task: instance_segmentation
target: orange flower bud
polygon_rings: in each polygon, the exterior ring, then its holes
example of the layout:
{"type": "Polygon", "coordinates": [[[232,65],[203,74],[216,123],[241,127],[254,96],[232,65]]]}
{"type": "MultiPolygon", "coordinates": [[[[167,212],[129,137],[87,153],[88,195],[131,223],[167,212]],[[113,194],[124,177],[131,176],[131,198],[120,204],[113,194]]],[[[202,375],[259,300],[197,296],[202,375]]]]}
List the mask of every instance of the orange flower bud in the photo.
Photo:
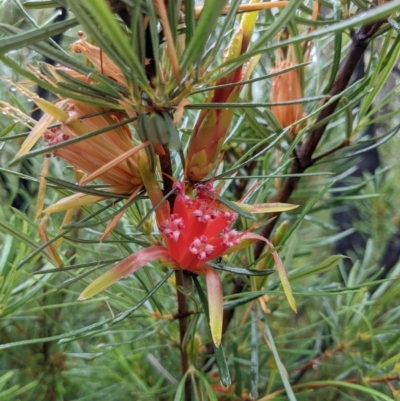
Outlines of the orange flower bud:
{"type": "MultiPolygon", "coordinates": [[[[303,99],[300,81],[298,69],[294,69],[287,72],[277,75],[272,78],[272,86],[270,98],[271,103],[279,103],[303,99]]],[[[282,127],[285,128],[295,123],[303,116],[303,110],[301,102],[296,104],[292,104],[272,106],[271,109],[277,119],[282,127]]],[[[285,60],[279,63],[277,67],[270,70],[271,73],[275,73],[287,68],[294,67],[294,63],[285,60]]],[[[298,126],[294,126],[290,131],[293,136],[298,132],[298,126]]]]}

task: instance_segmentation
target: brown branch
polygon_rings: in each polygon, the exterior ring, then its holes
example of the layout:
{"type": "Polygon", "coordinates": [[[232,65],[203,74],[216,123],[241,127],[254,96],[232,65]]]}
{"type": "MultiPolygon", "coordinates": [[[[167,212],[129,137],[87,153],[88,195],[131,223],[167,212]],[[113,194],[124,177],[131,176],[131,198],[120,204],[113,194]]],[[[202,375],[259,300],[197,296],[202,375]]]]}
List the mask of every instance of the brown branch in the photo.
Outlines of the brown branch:
{"type": "MultiPolygon", "coordinates": [[[[370,39],[378,30],[384,22],[384,20],[361,26],[359,31],[353,35],[353,41],[348,53],[342,63],[325,103],[331,98],[340,94],[345,90],[352,76],[368,45],[370,39]]],[[[328,124],[329,118],[334,112],[340,100],[339,96],[335,101],[329,104],[321,111],[316,122],[316,125],[323,120],[328,121],[311,132],[306,141],[297,151],[290,173],[293,174],[300,174],[313,164],[313,154],[317,147],[325,131],[328,124]]],[[[287,202],[294,191],[301,177],[288,177],[285,181],[281,189],[273,198],[270,202],[287,202]]],[[[264,227],[261,234],[268,239],[279,217],[280,213],[274,213],[268,217],[274,217],[271,223],[264,227]]],[[[255,257],[258,258],[261,254],[264,248],[265,242],[258,241],[255,245],[255,257]]]]}
{"type": "MultiPolygon", "coordinates": [[[[327,350],[318,356],[306,362],[302,365],[297,368],[292,370],[290,373],[291,374],[295,372],[298,372],[297,376],[300,377],[304,374],[303,373],[317,364],[320,364],[322,360],[326,358],[330,358],[336,354],[336,353],[344,351],[343,350],[343,345],[339,345],[339,346],[331,350],[327,350]]],[[[292,382],[292,386],[297,383],[298,379],[295,379],[293,384],[292,382]]]]}
{"type": "Polygon", "coordinates": [[[183,314],[177,312],[172,315],[172,320],[181,319],[182,319],[194,314],[195,314],[199,313],[193,310],[188,310],[183,314]]]}
{"type": "MultiPolygon", "coordinates": [[[[179,316],[180,349],[182,376],[189,370],[189,358],[184,341],[188,327],[187,317],[191,314],[187,307],[186,296],[178,289],[184,286],[184,281],[183,272],[177,269],[175,272],[178,311],[176,315],[179,316]]],[[[159,155],[160,164],[161,168],[164,187],[164,192],[167,193],[171,191],[173,187],[173,174],[169,149],[167,145],[163,145],[163,154],[159,155]]],[[[185,384],[185,401],[191,401],[191,381],[188,374],[185,384]]],[[[168,200],[172,211],[174,206],[175,196],[169,196],[168,200]]]]}
{"type": "MultiPolygon", "coordinates": [[[[368,383],[386,383],[391,390],[394,388],[388,384],[393,381],[400,381],[400,374],[396,375],[390,375],[382,377],[375,377],[371,378],[365,377],[361,379],[357,378],[342,379],[340,382],[347,383],[352,383],[356,384],[361,382],[368,383]]],[[[321,382],[322,383],[315,382],[310,383],[299,384],[292,386],[292,390],[313,389],[318,389],[328,387],[335,387],[335,385],[331,383],[321,382]]],[[[265,401],[274,399],[272,397],[283,393],[286,391],[284,387],[282,387],[262,398],[257,401],[265,401]]]]}
{"type": "MultiPolygon", "coordinates": [[[[188,327],[187,319],[188,313],[187,305],[186,300],[186,296],[178,288],[183,287],[184,283],[183,272],[180,270],[176,270],[175,273],[177,293],[178,309],[178,314],[183,317],[179,319],[180,345],[181,360],[182,376],[188,371],[189,367],[189,358],[184,344],[184,340],[188,327]]],[[[187,376],[185,384],[185,401],[191,401],[191,381],[189,376],[187,376]]]]}
{"type": "MultiPolygon", "coordinates": [[[[361,27],[358,32],[352,35],[352,44],[347,55],[343,61],[330,91],[325,101],[325,105],[332,97],[339,95],[345,90],[355,70],[357,65],[363,56],[371,38],[378,30],[385,20],[381,20],[361,27]]],[[[335,101],[329,104],[321,111],[316,122],[316,126],[321,121],[325,120],[326,122],[311,132],[305,143],[294,152],[294,159],[289,173],[295,175],[302,173],[314,163],[313,155],[325,131],[329,121],[329,117],[333,114],[340,100],[340,96],[335,101]]],[[[299,175],[286,178],[279,192],[269,202],[280,202],[284,203],[288,202],[300,179],[299,175]]],[[[271,213],[268,217],[272,221],[265,226],[261,233],[265,238],[269,238],[281,213],[271,213]]],[[[223,333],[226,331],[234,314],[234,309],[224,311],[223,328],[223,333]]],[[[257,241],[254,246],[255,260],[261,256],[265,243],[261,241],[257,241]]],[[[235,280],[235,285],[233,290],[233,294],[239,294],[244,288],[244,281],[240,278],[235,280]]],[[[208,351],[212,348],[207,347],[208,351]]]]}
{"type": "MultiPolygon", "coordinates": [[[[392,381],[396,381],[400,380],[400,374],[396,374],[398,375],[389,375],[384,377],[368,378],[363,378],[363,382],[364,381],[368,383],[378,383],[392,381]]],[[[348,383],[356,383],[360,382],[360,380],[355,378],[351,379],[347,379],[341,380],[348,383]]]]}
{"type": "Polygon", "coordinates": [[[321,154],[316,156],[313,158],[313,162],[314,164],[326,157],[350,145],[350,141],[349,139],[345,139],[343,142],[336,146],[321,154]]]}
{"type": "MultiPolygon", "coordinates": [[[[166,194],[172,191],[173,187],[173,183],[174,183],[172,179],[173,175],[171,160],[168,145],[162,145],[163,153],[162,155],[159,155],[160,164],[161,168],[164,188],[164,193],[166,194]]],[[[174,202],[176,196],[172,195],[168,199],[170,204],[171,212],[173,209],[174,202]]]]}

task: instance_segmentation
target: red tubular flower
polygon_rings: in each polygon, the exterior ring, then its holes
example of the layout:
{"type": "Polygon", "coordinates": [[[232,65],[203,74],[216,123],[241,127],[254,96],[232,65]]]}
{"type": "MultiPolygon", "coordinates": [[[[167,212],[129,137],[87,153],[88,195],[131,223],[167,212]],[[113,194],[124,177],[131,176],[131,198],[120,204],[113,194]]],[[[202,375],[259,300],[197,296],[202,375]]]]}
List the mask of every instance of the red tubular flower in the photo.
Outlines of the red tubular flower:
{"type": "MultiPolygon", "coordinates": [[[[211,184],[197,185],[195,198],[186,195],[183,183],[175,183],[176,197],[172,214],[170,213],[168,202],[164,201],[156,211],[157,222],[164,246],[157,245],[138,251],[120,262],[89,285],[80,296],[80,300],[86,299],[100,292],[120,279],[128,276],[146,264],[157,259],[169,267],[184,270],[205,276],[206,280],[209,306],[211,335],[216,346],[220,346],[222,331],[223,303],[222,286],[219,275],[214,269],[206,264],[210,261],[248,246],[255,240],[260,239],[267,241],[257,234],[238,232],[230,227],[236,219],[237,215],[221,205],[212,194],[214,190],[211,184]]],[[[159,204],[163,196],[154,177],[145,165],[139,163],[145,185],[153,205],[159,204]]],[[[276,251],[274,256],[283,285],[290,304],[295,310],[295,305],[286,276],[276,251]]],[[[284,205],[284,210],[288,209],[292,205],[284,205]]]]}
{"type": "Polygon", "coordinates": [[[235,230],[230,229],[231,224],[235,221],[237,214],[227,211],[222,211],[215,207],[216,203],[211,199],[202,195],[202,186],[197,186],[197,198],[192,198],[184,194],[181,183],[175,184],[178,193],[175,201],[174,210],[169,219],[161,224],[160,229],[165,243],[170,253],[171,261],[179,268],[197,273],[202,273],[207,262],[217,258],[229,252],[229,248],[240,243],[240,234],[235,230]]]}

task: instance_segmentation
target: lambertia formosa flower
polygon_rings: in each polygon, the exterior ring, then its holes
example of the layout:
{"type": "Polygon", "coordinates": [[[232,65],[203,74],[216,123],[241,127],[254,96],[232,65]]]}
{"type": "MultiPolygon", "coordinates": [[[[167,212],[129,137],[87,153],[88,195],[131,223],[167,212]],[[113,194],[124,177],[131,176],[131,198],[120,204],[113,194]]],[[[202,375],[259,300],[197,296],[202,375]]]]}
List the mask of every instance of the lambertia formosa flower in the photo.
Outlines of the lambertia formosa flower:
{"type": "MultiPolygon", "coordinates": [[[[53,156],[60,158],[73,167],[77,173],[78,184],[82,186],[82,192],[77,192],[51,205],[43,211],[44,190],[38,192],[37,215],[66,211],[70,217],[75,208],[95,203],[109,197],[87,193],[83,189],[85,185],[97,179],[105,184],[102,190],[114,194],[128,196],[127,202],[131,201],[143,187],[137,163],[138,157],[146,158],[145,148],[150,142],[142,143],[132,136],[130,127],[125,122],[128,114],[131,118],[136,115],[135,111],[127,106],[128,99],[123,100],[124,105],[115,104],[115,108],[99,106],[70,98],[62,98],[54,104],[33,94],[26,89],[18,86],[20,90],[28,95],[44,113],[43,117],[37,122],[16,155],[17,158],[29,152],[40,139],[44,140],[49,148],[48,157],[53,156]],[[97,135],[90,134],[97,131],[103,131],[97,135]]],[[[125,82],[121,71],[101,49],[88,43],[81,32],[80,39],[71,46],[71,50],[76,53],[83,53],[98,71],[123,86],[125,82]]],[[[71,69],[60,66],[55,67],[48,65],[47,70],[52,77],[51,81],[55,87],[65,80],[66,75],[84,83],[91,83],[93,79],[71,69]]],[[[121,217],[122,213],[114,217],[103,235],[102,240],[111,232],[121,217]]],[[[42,171],[41,185],[45,190],[45,178],[42,171]]],[[[48,161],[44,162],[44,170],[48,170],[48,161]]]]}
{"type": "MultiPolygon", "coordinates": [[[[128,127],[124,125],[107,130],[108,126],[124,121],[124,117],[117,111],[110,111],[70,99],[64,99],[54,104],[39,98],[32,98],[46,113],[38,123],[26,139],[17,155],[17,157],[27,152],[41,137],[49,146],[66,144],[51,151],[47,155],[61,158],[73,167],[78,172],[83,175],[78,183],[82,186],[96,179],[100,180],[105,183],[104,190],[114,194],[129,195],[128,201],[134,198],[143,187],[141,177],[138,168],[138,157],[147,158],[144,148],[148,143],[135,142],[128,127]],[[69,140],[77,139],[96,130],[105,130],[102,134],[69,144],[69,140]]],[[[62,199],[42,211],[47,214],[69,210],[106,199],[107,196],[88,194],[81,192],[77,192],[72,195],[62,199]]],[[[110,224],[102,239],[110,232],[121,216],[119,214],[110,224]]],[[[38,199],[38,203],[42,203],[42,199],[38,199]]]]}
{"type": "MultiPolygon", "coordinates": [[[[238,215],[216,200],[216,193],[211,184],[197,185],[196,190],[196,196],[187,196],[184,184],[179,182],[174,184],[176,196],[172,213],[168,201],[164,200],[162,192],[154,176],[144,162],[139,161],[139,166],[141,170],[144,184],[154,206],[159,205],[156,211],[156,219],[163,245],[156,245],[138,251],[119,262],[111,269],[99,277],[86,288],[79,297],[81,301],[97,294],[117,281],[130,275],[148,263],[158,259],[163,264],[174,269],[180,269],[193,273],[205,276],[207,287],[211,332],[214,343],[218,347],[221,342],[222,329],[223,301],[222,285],[219,275],[208,263],[212,260],[247,247],[256,240],[261,240],[272,246],[265,238],[250,232],[240,232],[231,228],[238,215]]],[[[285,293],[291,307],[296,310],[295,304],[288,281],[281,262],[277,253],[273,252],[278,273],[282,282],[285,293]]],[[[261,204],[253,207],[246,205],[248,210],[255,212],[290,210],[297,206],[278,204],[261,204]]]]}

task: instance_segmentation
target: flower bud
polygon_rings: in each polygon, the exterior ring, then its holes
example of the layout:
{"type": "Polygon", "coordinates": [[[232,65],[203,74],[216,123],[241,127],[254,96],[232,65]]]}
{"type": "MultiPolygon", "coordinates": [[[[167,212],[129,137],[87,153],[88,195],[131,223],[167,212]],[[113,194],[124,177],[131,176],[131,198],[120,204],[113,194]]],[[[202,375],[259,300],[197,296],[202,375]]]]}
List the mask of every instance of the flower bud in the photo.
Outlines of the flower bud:
{"type": "MultiPolygon", "coordinates": [[[[302,91],[300,81],[299,73],[297,69],[294,69],[275,76],[272,79],[271,97],[270,95],[271,103],[282,103],[302,99],[302,91]]],[[[302,117],[303,113],[302,104],[300,103],[294,104],[280,105],[272,106],[271,109],[281,126],[285,128],[292,125],[302,117]]],[[[270,70],[271,73],[275,73],[288,68],[295,66],[295,64],[289,61],[283,61],[278,64],[276,68],[270,70]]],[[[292,126],[290,133],[294,136],[298,131],[298,126],[292,126]]]]}
{"type": "MultiPolygon", "coordinates": [[[[232,120],[235,109],[231,107],[226,109],[223,106],[219,109],[211,108],[202,110],[197,119],[189,144],[187,152],[187,175],[190,181],[195,182],[201,181],[209,174],[219,157],[224,141],[232,120]]],[[[260,58],[260,54],[253,57],[235,70],[220,78],[216,83],[217,89],[209,93],[204,103],[234,103],[238,101],[240,93],[243,87],[240,83],[248,80],[260,58]],[[224,87],[225,84],[237,83],[237,86],[224,87]]],[[[234,59],[247,51],[247,48],[251,38],[258,14],[256,12],[246,14],[242,19],[240,27],[235,31],[227,48],[224,53],[224,62],[234,59]]]]}

